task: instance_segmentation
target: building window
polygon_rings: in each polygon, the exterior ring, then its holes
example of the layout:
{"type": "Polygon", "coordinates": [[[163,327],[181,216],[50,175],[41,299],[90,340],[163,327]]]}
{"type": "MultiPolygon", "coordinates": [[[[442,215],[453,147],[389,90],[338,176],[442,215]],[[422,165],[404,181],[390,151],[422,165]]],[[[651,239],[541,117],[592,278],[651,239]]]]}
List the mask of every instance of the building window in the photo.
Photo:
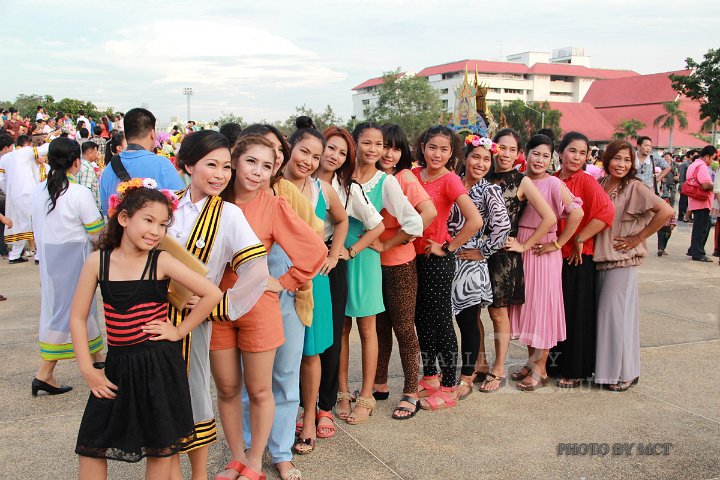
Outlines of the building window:
{"type": "Polygon", "coordinates": [[[501,89],[497,88],[490,88],[489,87],[488,92],[493,93],[500,93],[501,91],[501,89]]]}
{"type": "Polygon", "coordinates": [[[522,94],[523,92],[523,90],[517,89],[506,89],[505,88],[504,93],[513,94],[522,94]]]}
{"type": "Polygon", "coordinates": [[[555,92],[551,91],[550,94],[552,96],[571,96],[574,94],[571,92],[555,92]]]}
{"type": "Polygon", "coordinates": [[[362,100],[362,104],[366,106],[370,104],[370,100],[368,99],[364,99],[366,100],[362,100]]]}
{"type": "Polygon", "coordinates": [[[551,81],[568,82],[572,82],[574,78],[567,76],[551,75],[550,79],[551,81]]]}
{"type": "Polygon", "coordinates": [[[460,72],[451,72],[447,73],[443,73],[442,75],[442,79],[444,80],[454,78],[460,76],[460,72]]]}
{"type": "Polygon", "coordinates": [[[449,101],[447,99],[443,99],[445,100],[442,100],[443,108],[446,110],[448,110],[449,105],[449,101]]]}
{"type": "Polygon", "coordinates": [[[440,89],[440,93],[441,95],[445,95],[448,94],[449,90],[448,88],[442,88],[444,89],[440,89]]]}

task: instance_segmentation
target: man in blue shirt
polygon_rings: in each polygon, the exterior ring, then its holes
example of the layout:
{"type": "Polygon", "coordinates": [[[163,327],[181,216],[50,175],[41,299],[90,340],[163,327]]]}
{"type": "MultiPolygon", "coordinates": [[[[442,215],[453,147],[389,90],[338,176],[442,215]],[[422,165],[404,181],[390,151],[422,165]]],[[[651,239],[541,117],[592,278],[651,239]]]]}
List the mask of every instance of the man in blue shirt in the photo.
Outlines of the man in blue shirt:
{"type": "MultiPolygon", "coordinates": [[[[124,118],[124,130],[128,146],[126,150],[120,153],[120,160],[131,178],[153,178],[157,183],[159,189],[166,189],[174,191],[183,189],[185,185],[180,176],[168,158],[154,154],[156,134],[155,129],[156,119],[152,113],[146,109],[139,108],[129,110],[124,118]]],[[[100,181],[100,194],[102,213],[107,215],[109,197],[115,193],[120,181],[109,163],[103,171],[100,181]]]]}

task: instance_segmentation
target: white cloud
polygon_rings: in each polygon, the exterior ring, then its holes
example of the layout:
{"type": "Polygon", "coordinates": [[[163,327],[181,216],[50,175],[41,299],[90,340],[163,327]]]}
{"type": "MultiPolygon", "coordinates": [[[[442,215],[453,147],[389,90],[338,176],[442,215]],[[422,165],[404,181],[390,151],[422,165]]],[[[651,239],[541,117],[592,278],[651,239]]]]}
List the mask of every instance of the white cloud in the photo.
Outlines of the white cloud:
{"type": "Polygon", "coordinates": [[[101,49],[108,58],[112,58],[115,65],[124,69],[138,69],[152,77],[154,84],[181,84],[195,87],[202,86],[232,90],[235,95],[240,90],[252,91],[247,87],[282,88],[290,86],[319,86],[344,80],[348,76],[321,62],[317,53],[299,47],[286,38],[258,27],[226,19],[204,19],[195,21],[179,20],[162,20],[131,29],[121,30],[117,38],[103,43],[101,49]]]}

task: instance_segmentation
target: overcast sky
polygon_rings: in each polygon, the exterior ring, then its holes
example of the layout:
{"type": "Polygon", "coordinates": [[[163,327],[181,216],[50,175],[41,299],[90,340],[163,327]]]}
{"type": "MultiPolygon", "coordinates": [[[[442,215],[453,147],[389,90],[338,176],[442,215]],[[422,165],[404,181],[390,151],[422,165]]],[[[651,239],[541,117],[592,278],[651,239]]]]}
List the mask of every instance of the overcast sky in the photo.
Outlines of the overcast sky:
{"type": "Polygon", "coordinates": [[[111,106],[121,111],[146,103],[162,123],[174,116],[185,117],[184,87],[194,88],[190,113],[194,120],[213,120],[225,111],[240,115],[247,121],[284,119],[302,103],[318,111],[328,104],[345,119],[352,115],[351,87],[400,66],[404,71],[418,71],[424,67],[464,59],[504,60],[509,54],[532,50],[548,51],[569,46],[583,47],[592,67],[630,69],[643,74],[683,69],[686,56],[699,60],[709,48],[720,48],[720,9],[716,0],[595,1],[531,0],[484,2],[461,2],[369,0],[321,1],[260,1],[222,0],[155,2],[125,0],[114,2],[76,1],[2,0],[0,100],[13,100],[18,93],[87,99],[102,107],[111,106]]]}

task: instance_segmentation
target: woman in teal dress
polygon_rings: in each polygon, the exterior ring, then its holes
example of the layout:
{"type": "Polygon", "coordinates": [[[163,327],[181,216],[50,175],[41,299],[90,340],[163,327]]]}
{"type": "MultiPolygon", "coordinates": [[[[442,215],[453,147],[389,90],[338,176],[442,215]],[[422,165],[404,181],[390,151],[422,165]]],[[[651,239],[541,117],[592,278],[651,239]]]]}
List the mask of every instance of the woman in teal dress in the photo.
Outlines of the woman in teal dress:
{"type": "MultiPolygon", "coordinates": [[[[321,374],[320,354],[333,344],[333,325],[332,306],[328,273],[334,268],[344,249],[343,245],[348,229],[348,218],[338,195],[330,185],[323,181],[312,178],[311,174],[317,169],[325,144],[325,138],[312,127],[298,129],[290,138],[292,150],[284,175],[286,179],[293,183],[314,207],[316,216],[326,224],[331,223],[333,234],[326,260],[318,275],[312,279],[313,308],[311,325],[305,325],[304,347],[300,373],[300,377],[303,412],[303,421],[297,424],[299,437],[294,446],[295,452],[302,454],[310,453],[315,449],[317,435],[315,414],[321,374]]],[[[321,230],[318,235],[324,235],[321,230]]]]}
{"type": "MultiPolygon", "coordinates": [[[[349,260],[347,268],[348,290],[348,298],[346,306],[346,327],[343,335],[349,335],[351,325],[350,318],[355,317],[358,323],[362,349],[362,369],[363,375],[362,386],[354,408],[345,421],[350,424],[358,424],[367,421],[375,406],[372,390],[377,365],[378,351],[377,335],[375,321],[376,314],[385,311],[382,295],[382,275],[379,252],[366,247],[382,233],[382,226],[377,235],[367,235],[362,223],[351,216],[349,230],[345,243],[349,260]]],[[[402,231],[414,237],[422,235],[423,226],[421,217],[405,196],[397,180],[377,169],[377,163],[383,154],[384,142],[380,125],[372,122],[364,122],[357,126],[352,135],[357,145],[357,156],[353,182],[360,185],[363,195],[363,200],[370,204],[379,212],[385,209],[399,221],[402,231]]],[[[341,372],[341,391],[347,387],[347,372],[341,372]]],[[[349,343],[344,339],[343,348],[349,343]]]]}

